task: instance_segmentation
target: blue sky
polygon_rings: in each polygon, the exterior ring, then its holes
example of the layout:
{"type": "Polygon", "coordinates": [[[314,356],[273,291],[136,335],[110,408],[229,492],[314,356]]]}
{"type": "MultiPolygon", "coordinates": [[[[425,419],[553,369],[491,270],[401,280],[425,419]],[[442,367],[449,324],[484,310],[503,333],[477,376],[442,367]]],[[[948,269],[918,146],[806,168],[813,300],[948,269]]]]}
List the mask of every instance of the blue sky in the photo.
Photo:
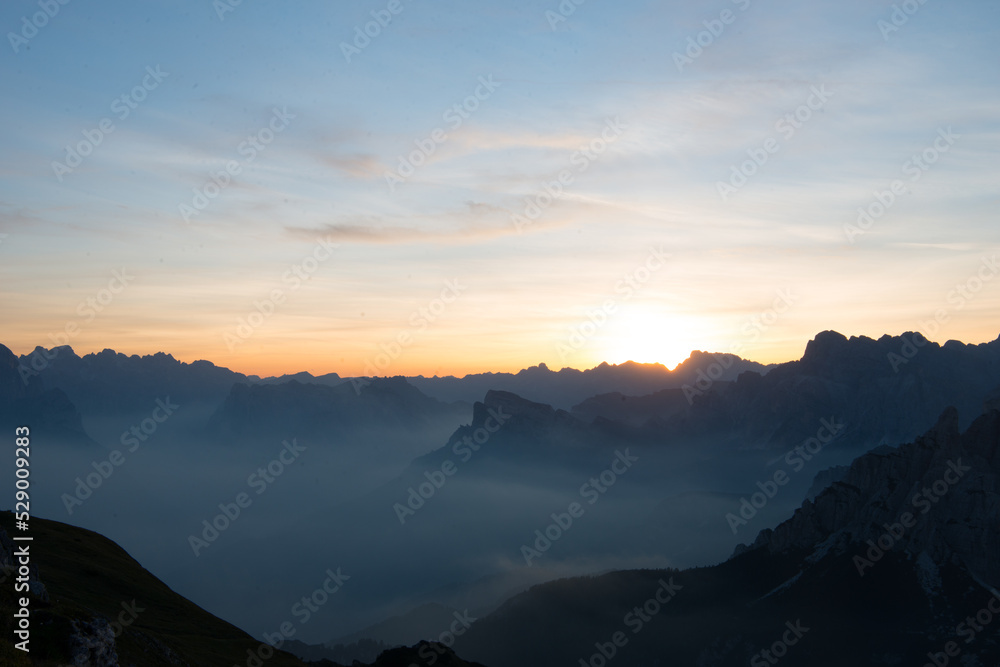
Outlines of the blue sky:
{"type": "Polygon", "coordinates": [[[579,367],[631,358],[674,365],[692,349],[731,351],[766,362],[797,358],[812,335],[824,329],[869,336],[923,329],[933,341],[996,339],[999,293],[987,260],[997,252],[1000,6],[986,2],[913,2],[904,8],[877,2],[572,3],[544,2],[468,3],[409,0],[348,3],[245,1],[223,13],[214,2],[69,2],[33,33],[22,22],[41,11],[38,2],[8,2],[0,10],[6,44],[0,67],[6,90],[0,194],[0,300],[6,313],[3,342],[20,354],[65,336],[79,353],[110,347],[133,355],[167,351],[186,361],[203,358],[252,374],[299,371],[359,373],[388,347],[379,375],[512,370],[537,363],[579,367]],[[513,223],[526,208],[562,172],[569,177],[560,194],[526,226],[513,223]],[[182,213],[228,163],[237,172],[196,215],[182,213]],[[851,224],[898,180],[901,191],[862,234],[851,224]],[[88,141],[86,133],[101,140],[72,172],[56,174],[68,147],[88,141]],[[385,177],[420,148],[432,146],[412,175],[390,188],[385,177]],[[343,50],[367,24],[376,37],[347,60],[343,50]],[[753,174],[723,198],[718,185],[742,167],[753,174]],[[123,267],[135,278],[114,294],[108,284],[123,267]],[[643,272],[652,249],[670,256],[660,267],[643,272]],[[617,288],[624,276],[645,277],[631,293],[617,288]],[[305,262],[307,279],[296,285],[286,272],[305,262]],[[916,172],[909,160],[926,152],[935,160],[916,172]],[[446,303],[442,291],[456,279],[463,289],[446,303]],[[678,68],[690,40],[705,45],[678,68]],[[338,247],[313,263],[319,240],[338,247]],[[125,118],[120,98],[141,87],[125,118]],[[81,302],[106,300],[91,319],[81,302]],[[285,126],[268,135],[277,108],[285,126]],[[372,12],[393,18],[376,31],[372,12]],[[778,122],[799,112],[798,127],[778,122]]]}

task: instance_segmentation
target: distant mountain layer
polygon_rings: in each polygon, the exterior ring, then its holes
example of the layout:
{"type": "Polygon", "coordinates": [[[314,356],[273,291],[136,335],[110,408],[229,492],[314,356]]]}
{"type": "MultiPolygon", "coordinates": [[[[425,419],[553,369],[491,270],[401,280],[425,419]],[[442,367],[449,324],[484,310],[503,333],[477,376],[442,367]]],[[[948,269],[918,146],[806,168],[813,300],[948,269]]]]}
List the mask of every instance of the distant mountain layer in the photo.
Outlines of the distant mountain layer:
{"type": "Polygon", "coordinates": [[[949,340],[944,346],[924,341],[918,333],[875,340],[865,337],[847,338],[833,331],[820,333],[810,341],[801,360],[777,365],[764,375],[749,371],[740,375],[736,382],[705,381],[639,398],[615,394],[597,396],[574,407],[573,414],[585,420],[610,419],[640,428],[649,435],[673,442],[702,438],[724,439],[742,447],[789,449],[816,435],[823,419],[835,419],[844,424],[842,436],[859,448],[869,448],[881,443],[896,444],[911,440],[934,425],[934,418],[949,406],[956,406],[967,424],[1000,389],[1000,338],[988,344],[968,345],[949,340]]]}
{"type": "Polygon", "coordinates": [[[701,374],[707,373],[713,364],[718,366],[720,373],[715,379],[722,382],[734,380],[744,371],[754,371],[764,374],[773,366],[746,360],[730,354],[714,354],[695,350],[689,358],[672,370],[660,364],[644,364],[629,362],[617,365],[603,363],[594,368],[582,371],[570,368],[552,371],[544,363],[522,370],[515,374],[505,373],[472,374],[461,378],[451,377],[410,377],[409,382],[427,394],[446,401],[473,400],[484,395],[489,390],[499,390],[511,392],[529,400],[565,409],[597,394],[616,392],[631,395],[642,395],[697,382],[701,374]]]}
{"type": "MultiPolygon", "coordinates": [[[[212,410],[223,403],[235,383],[261,387],[286,385],[292,382],[360,391],[370,383],[371,378],[346,378],[334,373],[318,376],[305,372],[266,378],[240,374],[204,361],[184,363],[163,352],[144,356],[126,355],[110,350],[78,356],[69,345],[47,349],[39,346],[31,353],[15,359],[18,372],[50,387],[61,389],[86,416],[148,411],[155,401],[167,396],[184,406],[201,403],[212,410]]],[[[616,391],[634,395],[646,394],[695,382],[718,361],[723,371],[719,381],[733,381],[741,372],[749,370],[765,373],[770,367],[729,355],[694,351],[689,359],[672,371],[659,364],[641,364],[630,362],[619,365],[602,364],[592,369],[582,371],[566,368],[554,373],[543,364],[515,373],[483,373],[462,377],[410,377],[406,381],[426,395],[445,403],[471,403],[494,389],[514,392],[528,399],[566,409],[594,395],[616,391]]]]}
{"type": "MultiPolygon", "coordinates": [[[[645,431],[647,437],[670,441],[709,437],[756,447],[789,448],[816,434],[820,419],[836,417],[845,423],[847,436],[860,447],[909,441],[932,425],[933,416],[954,404],[964,416],[975,414],[990,396],[1000,396],[1000,340],[978,345],[928,343],[919,335],[848,338],[828,330],[810,341],[801,360],[768,367],[730,355],[697,352],[672,371],[659,364],[604,364],[589,370],[549,370],[544,364],[517,372],[437,378],[413,377],[405,380],[423,395],[445,403],[479,401],[489,390],[509,391],[528,400],[568,410],[584,421],[604,420],[645,431]]],[[[184,406],[183,415],[197,416],[187,406],[201,404],[204,418],[225,402],[224,411],[238,409],[240,404],[261,406],[263,398],[288,405],[293,397],[302,401],[301,411],[315,410],[321,393],[302,389],[302,385],[330,388],[329,397],[365,394],[372,380],[352,380],[332,374],[316,378],[306,373],[267,379],[250,378],[201,360],[187,365],[166,354],[128,356],[108,350],[80,357],[66,346],[24,355],[13,368],[10,354],[5,363],[14,379],[28,368],[30,380],[66,394],[72,406],[61,404],[57,394],[50,397],[52,419],[72,420],[73,405],[85,418],[94,414],[149,411],[157,399],[168,398],[184,406]],[[248,385],[254,391],[234,389],[234,385],[248,385]]],[[[358,423],[363,416],[393,420],[391,413],[360,403],[358,416],[344,415],[358,423]]],[[[398,397],[381,394],[391,403],[398,397]]]]}
{"type": "Polygon", "coordinates": [[[1000,412],[993,410],[977,419],[963,435],[958,433],[956,412],[948,409],[931,431],[911,444],[869,452],[856,460],[843,480],[835,483],[773,530],[762,531],[752,546],[740,548],[731,560],[713,567],[681,571],[630,571],[542,584],[514,598],[476,624],[456,641],[457,652],[499,667],[529,667],[558,664],[598,664],[613,657],[622,664],[677,664],[713,667],[772,664],[787,655],[785,664],[816,666],[930,664],[1000,665],[1000,649],[992,623],[1000,622],[1000,532],[1000,412]]]}
{"type": "Polygon", "coordinates": [[[183,363],[168,354],[160,353],[144,356],[128,356],[109,349],[80,357],[68,345],[47,350],[40,347],[19,359],[19,367],[44,380],[47,386],[60,388],[83,413],[149,412],[157,400],[169,396],[172,401],[185,405],[198,402],[217,404],[222,401],[235,382],[246,382],[248,377],[205,361],[183,363]]]}
{"type": "Polygon", "coordinates": [[[41,378],[21,369],[18,359],[8,347],[0,345],[0,426],[4,433],[12,433],[15,427],[28,426],[32,435],[89,445],[95,444],[85,432],[80,412],[63,391],[57,388],[49,388],[41,378]]]}
{"type": "Polygon", "coordinates": [[[390,618],[373,626],[339,639],[335,644],[349,644],[364,639],[371,639],[394,646],[410,645],[439,633],[441,628],[447,628],[456,618],[455,614],[461,615],[459,611],[436,603],[430,603],[418,607],[404,617],[390,618]]]}
{"type": "Polygon", "coordinates": [[[357,389],[348,381],[334,387],[290,381],[282,384],[233,385],[223,404],[212,416],[209,422],[209,431],[215,435],[228,436],[282,436],[292,431],[302,438],[324,439],[344,436],[360,430],[418,429],[429,428],[443,418],[455,424],[468,415],[469,407],[465,405],[450,405],[424,395],[401,377],[369,380],[357,389]]]}
{"type": "MultiPolygon", "coordinates": [[[[619,392],[631,395],[642,395],[668,388],[676,388],[695,383],[711,369],[714,378],[721,382],[733,381],[744,371],[755,371],[764,374],[775,365],[764,365],[728,354],[693,351],[689,358],[672,370],[660,364],[646,364],[631,362],[615,365],[605,363],[588,370],[565,368],[553,372],[544,363],[513,373],[478,373],[461,377],[447,376],[441,377],[409,376],[406,380],[427,395],[445,402],[471,402],[481,397],[491,389],[511,392],[530,400],[565,409],[596,394],[619,392]],[[718,366],[721,374],[717,375],[713,364],[718,366]]],[[[302,372],[296,374],[260,379],[257,384],[278,384],[294,380],[301,383],[334,386],[353,380],[354,385],[363,386],[365,379],[344,378],[335,373],[317,376],[302,372]]]]}

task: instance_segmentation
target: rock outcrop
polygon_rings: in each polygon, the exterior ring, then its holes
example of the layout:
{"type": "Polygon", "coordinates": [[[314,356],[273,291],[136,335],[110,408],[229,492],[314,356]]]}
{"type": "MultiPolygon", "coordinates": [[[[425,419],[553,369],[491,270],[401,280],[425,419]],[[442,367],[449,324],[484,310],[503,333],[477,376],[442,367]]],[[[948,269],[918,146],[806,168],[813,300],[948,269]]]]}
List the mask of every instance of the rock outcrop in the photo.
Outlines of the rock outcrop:
{"type": "Polygon", "coordinates": [[[1000,462],[1000,412],[991,410],[977,419],[965,433],[959,434],[957,410],[950,408],[943,413],[935,427],[912,443],[895,448],[880,447],[856,459],[841,481],[833,483],[812,501],[806,500],[792,518],[771,530],[762,531],[751,548],[762,548],[774,553],[812,549],[814,559],[872,543],[892,543],[892,548],[914,557],[929,556],[934,563],[962,566],[980,580],[1000,585],[1000,462]]]}
{"type": "Polygon", "coordinates": [[[96,618],[91,621],[84,621],[77,619],[71,619],[72,633],[69,637],[71,664],[75,667],[119,667],[114,633],[109,622],[103,618],[96,618]]]}

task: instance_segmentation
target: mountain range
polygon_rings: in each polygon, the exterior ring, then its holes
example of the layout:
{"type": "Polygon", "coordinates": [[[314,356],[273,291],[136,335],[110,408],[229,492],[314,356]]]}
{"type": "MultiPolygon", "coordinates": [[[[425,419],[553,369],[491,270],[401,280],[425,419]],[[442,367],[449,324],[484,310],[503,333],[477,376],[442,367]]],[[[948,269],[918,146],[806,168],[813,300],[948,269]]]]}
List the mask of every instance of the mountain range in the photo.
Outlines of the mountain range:
{"type": "Polygon", "coordinates": [[[739,547],[729,560],[708,568],[619,572],[542,584],[513,598],[476,624],[455,642],[458,653],[498,666],[597,663],[593,656],[614,654],[625,664],[685,664],[711,667],[772,664],[787,653],[789,665],[847,665],[944,664],[961,653],[963,665],[994,665],[1000,660],[995,623],[1000,622],[1000,539],[995,527],[1000,519],[1000,413],[994,404],[962,434],[956,409],[948,408],[928,433],[900,447],[881,447],[857,458],[841,481],[835,482],[774,529],[762,530],[752,544],[739,547]],[[651,604],[665,581],[677,590],[667,603],[651,604]]]}
{"type": "MultiPolygon", "coordinates": [[[[461,378],[341,378],[338,374],[256,379],[205,362],[183,363],[166,354],[132,358],[110,351],[79,357],[66,347],[20,357],[0,348],[0,417],[13,424],[28,416],[39,444],[33,475],[35,514],[54,517],[65,510],[61,496],[92,476],[124,430],[147,422],[159,399],[181,407],[150,436],[150,443],[93,488],[71,519],[121,542],[181,596],[259,637],[270,631],[290,592],[315,587],[315,574],[339,564],[355,581],[286,647],[302,659],[368,663],[398,659],[383,652],[404,645],[446,659],[417,641],[447,639],[448,613],[477,619],[453,643],[458,655],[487,665],[596,664],[615,656],[632,664],[753,664],[786,650],[789,664],[898,664],[945,650],[964,612],[996,584],[996,436],[1000,390],[1000,339],[979,345],[924,342],[918,335],[849,338],[832,331],[818,333],[797,361],[765,367],[730,356],[697,353],[676,369],[634,363],[554,372],[541,365],[513,374],[486,374],[461,378]],[[191,554],[187,535],[247,487],[246,478],[279,453],[283,442],[299,442],[302,458],[272,469],[279,472],[204,555],[191,554]],[[870,629],[877,614],[897,616],[878,631],[870,629]],[[838,633],[855,632],[856,642],[837,642],[838,633]],[[907,507],[917,521],[904,526],[907,507]]],[[[961,650],[969,665],[997,659],[986,632],[961,650]]],[[[39,579],[55,591],[42,566],[39,579]]],[[[181,647],[181,638],[157,639],[181,647]]]]}
{"type": "MultiPolygon", "coordinates": [[[[1000,517],[1000,404],[994,399],[964,433],[959,431],[957,410],[949,407],[926,434],[900,447],[879,447],[857,458],[843,476],[773,529],[762,530],[751,544],[738,547],[730,559],[709,568],[622,571],[543,583],[509,599],[493,612],[475,620],[453,643],[458,654],[491,665],[603,664],[615,657],[624,664],[764,665],[788,654],[788,664],[944,664],[947,657],[961,655],[963,665],[989,665],[1000,661],[1000,648],[991,623],[999,621],[1000,539],[994,529],[1000,517]]],[[[46,548],[38,551],[32,575],[38,658],[94,665],[206,665],[228,663],[262,647],[240,631],[180,598],[110,541],[92,532],[36,518],[33,533],[46,548]]],[[[382,652],[375,665],[420,664],[466,664],[441,645],[417,643],[404,654],[400,648],[382,652]]],[[[0,531],[0,560],[8,577],[14,572],[13,543],[0,531]]],[[[7,665],[32,664],[12,650],[8,631],[0,644],[7,665]]],[[[277,653],[268,664],[302,665],[292,655],[277,653]]],[[[4,607],[13,607],[12,595],[5,588],[4,607]]],[[[3,513],[5,526],[13,516],[3,513]]]]}

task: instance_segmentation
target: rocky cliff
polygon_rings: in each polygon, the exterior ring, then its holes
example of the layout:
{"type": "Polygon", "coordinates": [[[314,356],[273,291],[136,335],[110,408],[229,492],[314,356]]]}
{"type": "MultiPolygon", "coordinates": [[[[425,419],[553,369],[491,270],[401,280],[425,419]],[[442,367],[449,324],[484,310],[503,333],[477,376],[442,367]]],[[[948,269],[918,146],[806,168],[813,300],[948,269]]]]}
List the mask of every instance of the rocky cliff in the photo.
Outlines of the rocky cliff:
{"type": "Polygon", "coordinates": [[[882,447],[856,459],[841,481],[835,482],[812,501],[806,500],[792,518],[771,530],[761,532],[753,546],[774,553],[805,549],[813,550],[812,560],[829,553],[841,553],[873,542],[880,549],[871,552],[886,551],[885,546],[916,557],[926,554],[933,563],[962,566],[974,576],[994,585],[1000,584],[1000,464],[1000,412],[992,410],[978,418],[965,433],[959,433],[957,411],[952,408],[944,412],[933,429],[915,441],[896,448],[882,447]]]}

